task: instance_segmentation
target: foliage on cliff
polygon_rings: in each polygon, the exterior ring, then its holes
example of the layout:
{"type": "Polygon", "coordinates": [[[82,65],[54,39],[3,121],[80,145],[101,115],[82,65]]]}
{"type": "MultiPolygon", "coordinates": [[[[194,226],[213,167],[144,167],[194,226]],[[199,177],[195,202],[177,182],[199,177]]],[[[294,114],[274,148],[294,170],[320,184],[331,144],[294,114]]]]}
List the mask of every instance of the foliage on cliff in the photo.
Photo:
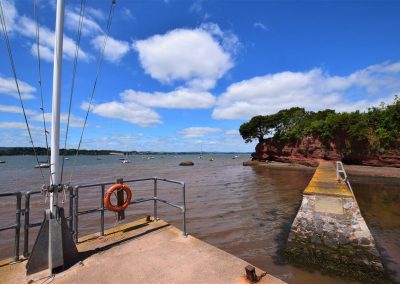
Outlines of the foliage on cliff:
{"type": "Polygon", "coordinates": [[[342,153],[348,154],[365,151],[370,151],[382,153],[391,149],[400,149],[400,98],[396,96],[393,103],[386,105],[382,102],[380,106],[370,108],[365,112],[356,111],[352,112],[344,112],[338,113],[330,109],[315,112],[296,107],[282,110],[272,115],[258,116],[253,117],[250,121],[242,124],[239,130],[241,135],[245,141],[247,143],[257,139],[261,142],[267,137],[271,137],[276,142],[286,143],[299,141],[305,137],[312,136],[319,139],[327,145],[333,142],[342,153]]]}

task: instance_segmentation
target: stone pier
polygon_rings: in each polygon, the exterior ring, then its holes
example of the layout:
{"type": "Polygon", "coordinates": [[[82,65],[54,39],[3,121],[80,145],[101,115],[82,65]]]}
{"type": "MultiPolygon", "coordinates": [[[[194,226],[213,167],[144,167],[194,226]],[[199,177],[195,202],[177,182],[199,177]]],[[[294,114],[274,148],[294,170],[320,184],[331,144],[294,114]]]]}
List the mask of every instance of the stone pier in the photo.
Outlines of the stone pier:
{"type": "Polygon", "coordinates": [[[304,192],[301,206],[292,225],[287,244],[286,255],[291,262],[316,267],[322,270],[346,277],[367,281],[371,283],[381,283],[387,281],[382,263],[373,238],[362,216],[354,195],[342,179],[337,180],[335,165],[331,162],[321,161],[313,177],[304,192]]]}

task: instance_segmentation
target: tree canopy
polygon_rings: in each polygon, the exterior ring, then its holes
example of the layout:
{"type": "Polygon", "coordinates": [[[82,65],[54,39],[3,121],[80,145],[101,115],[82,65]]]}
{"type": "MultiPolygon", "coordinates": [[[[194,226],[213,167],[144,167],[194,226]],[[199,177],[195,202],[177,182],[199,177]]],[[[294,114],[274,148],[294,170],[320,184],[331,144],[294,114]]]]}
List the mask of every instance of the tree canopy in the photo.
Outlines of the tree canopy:
{"type": "Polygon", "coordinates": [[[278,142],[294,142],[302,139],[307,136],[312,136],[319,139],[325,143],[334,142],[339,149],[346,151],[352,151],[352,148],[362,146],[381,153],[392,148],[400,148],[399,142],[400,132],[400,98],[396,95],[393,104],[384,105],[382,102],[380,106],[370,108],[365,112],[358,111],[337,113],[335,110],[327,109],[317,112],[311,111],[307,111],[303,108],[295,107],[289,109],[285,109],[271,115],[259,115],[252,118],[249,122],[243,123],[240,127],[239,132],[246,143],[251,142],[256,139],[261,141],[269,136],[278,142]]]}

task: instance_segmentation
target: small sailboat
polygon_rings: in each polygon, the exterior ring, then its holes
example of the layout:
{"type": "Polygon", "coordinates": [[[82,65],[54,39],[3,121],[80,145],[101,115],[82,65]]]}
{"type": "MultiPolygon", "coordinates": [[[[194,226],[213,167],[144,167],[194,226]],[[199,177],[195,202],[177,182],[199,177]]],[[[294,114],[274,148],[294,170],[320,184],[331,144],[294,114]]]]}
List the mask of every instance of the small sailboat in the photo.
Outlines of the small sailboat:
{"type": "Polygon", "coordinates": [[[208,160],[210,161],[214,161],[214,159],[212,157],[208,160]]]}
{"type": "Polygon", "coordinates": [[[35,164],[34,168],[49,168],[50,167],[50,163],[40,163],[36,165],[35,164]]]}

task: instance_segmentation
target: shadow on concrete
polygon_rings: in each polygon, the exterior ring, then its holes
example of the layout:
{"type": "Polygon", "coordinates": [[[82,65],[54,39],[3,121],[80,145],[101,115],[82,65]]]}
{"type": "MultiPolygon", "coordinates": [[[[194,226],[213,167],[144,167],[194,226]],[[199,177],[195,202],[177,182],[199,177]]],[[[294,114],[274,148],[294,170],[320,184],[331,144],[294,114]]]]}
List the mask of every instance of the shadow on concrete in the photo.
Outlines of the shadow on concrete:
{"type": "MultiPolygon", "coordinates": [[[[83,261],[93,255],[98,253],[103,252],[120,244],[146,235],[170,226],[169,224],[165,224],[165,225],[147,230],[138,234],[122,239],[116,241],[101,247],[99,247],[95,249],[79,252],[79,256],[81,261],[83,261]]],[[[147,222],[146,224],[141,224],[136,226],[127,228],[123,230],[117,231],[113,233],[109,234],[110,235],[117,233],[124,232],[124,233],[138,229],[148,226],[147,222]]],[[[96,238],[94,238],[89,239],[92,240],[96,238]]]]}

